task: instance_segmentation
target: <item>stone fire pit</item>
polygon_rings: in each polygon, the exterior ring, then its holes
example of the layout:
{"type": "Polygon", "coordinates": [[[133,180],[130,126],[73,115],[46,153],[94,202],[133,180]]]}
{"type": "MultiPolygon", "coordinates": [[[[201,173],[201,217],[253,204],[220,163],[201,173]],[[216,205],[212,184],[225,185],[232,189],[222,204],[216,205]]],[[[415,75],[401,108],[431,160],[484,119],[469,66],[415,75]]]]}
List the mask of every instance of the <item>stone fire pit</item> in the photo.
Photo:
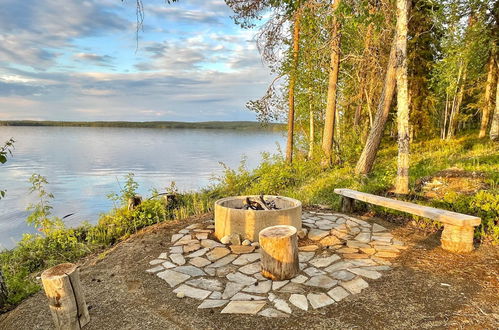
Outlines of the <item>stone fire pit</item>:
{"type": "Polygon", "coordinates": [[[264,195],[265,201],[269,202],[273,201],[278,209],[270,210],[260,210],[244,209],[244,200],[248,197],[257,199],[260,196],[242,196],[230,197],[218,200],[215,204],[215,235],[219,240],[226,236],[230,236],[235,234],[240,236],[241,240],[248,240],[256,243],[259,239],[258,235],[261,230],[268,227],[278,225],[289,225],[294,227],[299,231],[302,227],[302,222],[301,218],[302,210],[302,205],[300,201],[291,198],[280,196],[264,195]]]}

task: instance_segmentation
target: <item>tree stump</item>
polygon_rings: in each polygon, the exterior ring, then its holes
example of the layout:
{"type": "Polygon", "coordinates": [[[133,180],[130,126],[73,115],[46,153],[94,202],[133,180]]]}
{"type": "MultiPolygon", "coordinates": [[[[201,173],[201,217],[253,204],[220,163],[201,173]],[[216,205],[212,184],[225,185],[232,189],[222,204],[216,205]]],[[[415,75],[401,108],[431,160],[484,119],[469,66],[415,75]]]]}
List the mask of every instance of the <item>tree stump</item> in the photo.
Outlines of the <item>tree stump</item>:
{"type": "Polygon", "coordinates": [[[90,319],[87,306],[85,300],[80,283],[79,270],[76,265],[69,263],[65,263],[51,268],[43,272],[41,276],[43,286],[47,297],[48,297],[50,310],[57,330],[76,330],[80,329],[88,323],[90,319]]]}
{"type": "Polygon", "coordinates": [[[286,225],[278,225],[263,229],[259,234],[259,240],[260,246],[262,275],[273,280],[285,280],[292,279],[299,271],[298,250],[297,231],[295,227],[286,225]]]}
{"type": "Polygon", "coordinates": [[[142,202],[142,196],[140,195],[136,195],[128,199],[128,203],[127,207],[129,211],[131,211],[138,207],[142,202]]]}

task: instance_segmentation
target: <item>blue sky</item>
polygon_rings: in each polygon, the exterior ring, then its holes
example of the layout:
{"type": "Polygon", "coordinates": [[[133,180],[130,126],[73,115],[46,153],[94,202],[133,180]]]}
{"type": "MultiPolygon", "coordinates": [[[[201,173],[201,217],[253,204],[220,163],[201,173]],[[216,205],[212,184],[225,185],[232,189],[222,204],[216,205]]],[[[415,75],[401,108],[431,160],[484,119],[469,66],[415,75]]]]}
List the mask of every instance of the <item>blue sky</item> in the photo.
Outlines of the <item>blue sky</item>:
{"type": "Polygon", "coordinates": [[[185,0],[169,5],[163,0],[144,0],[145,18],[143,30],[140,34],[138,48],[136,43],[135,0],[40,0],[0,0],[0,120],[26,119],[39,120],[116,120],[139,121],[167,120],[186,121],[229,120],[254,120],[256,116],[245,108],[246,101],[262,96],[271,78],[269,71],[262,62],[253,39],[255,31],[242,30],[230,19],[231,11],[222,0],[185,0]]]}

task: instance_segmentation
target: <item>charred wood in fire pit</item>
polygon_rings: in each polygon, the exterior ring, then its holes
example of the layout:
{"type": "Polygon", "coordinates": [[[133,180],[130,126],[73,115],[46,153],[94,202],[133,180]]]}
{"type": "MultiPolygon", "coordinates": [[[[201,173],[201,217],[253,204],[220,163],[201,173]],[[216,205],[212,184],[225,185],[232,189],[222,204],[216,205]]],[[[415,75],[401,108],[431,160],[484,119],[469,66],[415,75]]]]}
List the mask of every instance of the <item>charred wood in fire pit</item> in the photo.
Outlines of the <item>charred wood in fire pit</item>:
{"type": "Polygon", "coordinates": [[[275,204],[275,201],[266,202],[264,198],[264,195],[260,195],[258,199],[254,198],[246,197],[243,201],[243,206],[242,208],[246,210],[271,210],[278,209],[275,204]]]}

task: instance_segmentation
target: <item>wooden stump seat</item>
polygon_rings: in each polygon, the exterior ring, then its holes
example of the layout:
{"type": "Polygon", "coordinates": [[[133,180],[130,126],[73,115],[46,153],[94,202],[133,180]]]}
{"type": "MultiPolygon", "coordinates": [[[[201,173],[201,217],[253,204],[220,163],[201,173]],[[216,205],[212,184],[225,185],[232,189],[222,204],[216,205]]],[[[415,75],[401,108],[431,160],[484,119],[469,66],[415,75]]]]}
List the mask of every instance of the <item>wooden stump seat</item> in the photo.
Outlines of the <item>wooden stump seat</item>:
{"type": "Polygon", "coordinates": [[[342,211],[348,213],[353,211],[354,199],[368,203],[385,207],[431,219],[441,222],[445,226],[441,238],[442,248],[454,252],[469,252],[473,250],[473,237],[474,227],[480,225],[481,219],[477,217],[454,212],[397,200],[361,192],[349,189],[335,189],[334,192],[342,196],[342,211]]]}
{"type": "Polygon", "coordinates": [[[286,225],[278,225],[265,228],[259,232],[259,237],[262,275],[270,279],[278,281],[291,279],[299,272],[297,231],[295,227],[286,225]]]}

